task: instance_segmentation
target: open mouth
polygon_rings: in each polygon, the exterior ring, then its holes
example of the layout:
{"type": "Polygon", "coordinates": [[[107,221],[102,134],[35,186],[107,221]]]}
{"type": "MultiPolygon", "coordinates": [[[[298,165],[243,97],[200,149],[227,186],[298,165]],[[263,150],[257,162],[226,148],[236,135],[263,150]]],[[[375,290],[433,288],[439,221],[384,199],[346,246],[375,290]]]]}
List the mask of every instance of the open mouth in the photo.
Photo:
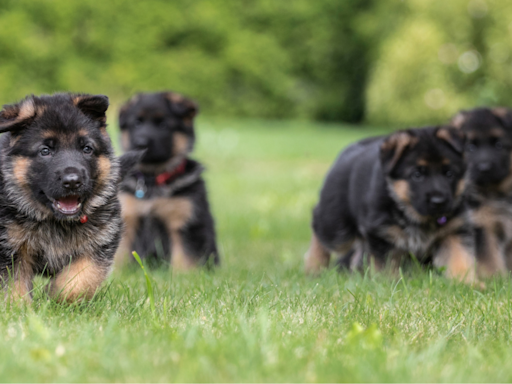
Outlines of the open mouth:
{"type": "Polygon", "coordinates": [[[71,195],[63,197],[53,200],[53,205],[54,209],[65,215],[74,215],[79,212],[82,204],[79,196],[75,195],[71,195]]]}

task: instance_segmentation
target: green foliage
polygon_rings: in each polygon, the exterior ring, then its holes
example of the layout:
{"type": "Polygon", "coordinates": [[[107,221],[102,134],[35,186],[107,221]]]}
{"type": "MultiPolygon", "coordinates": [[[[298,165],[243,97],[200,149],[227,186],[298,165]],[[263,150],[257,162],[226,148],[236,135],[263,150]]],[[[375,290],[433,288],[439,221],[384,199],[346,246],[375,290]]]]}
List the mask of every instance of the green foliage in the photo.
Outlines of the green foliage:
{"type": "Polygon", "coordinates": [[[142,2],[125,0],[107,1],[86,0],[77,2],[64,0],[0,0],[0,51],[2,55],[0,66],[0,94],[4,102],[13,101],[27,94],[67,90],[108,94],[116,102],[122,101],[136,91],[170,89],[187,94],[198,100],[204,111],[211,115],[231,115],[269,117],[296,117],[314,119],[358,121],[364,116],[364,86],[368,64],[368,40],[358,28],[358,16],[367,10],[373,0],[321,0],[317,1],[299,0],[291,2],[264,0],[237,1],[233,0],[150,0],[142,2]]]}
{"type": "Polygon", "coordinates": [[[460,109],[480,105],[512,105],[512,45],[510,19],[512,4],[501,0],[411,0],[399,2],[395,0],[298,0],[289,2],[270,0],[173,0],[128,1],[0,0],[0,93],[2,102],[11,102],[30,93],[48,93],[63,90],[108,94],[114,104],[119,104],[135,92],[169,89],[186,94],[199,101],[203,112],[211,116],[243,116],[357,122],[365,119],[376,124],[429,124],[443,122],[460,109]]]}
{"type": "Polygon", "coordinates": [[[466,109],[479,105],[512,105],[510,89],[512,85],[512,72],[510,68],[512,61],[512,52],[510,16],[512,12],[512,3],[498,0],[454,0],[450,1],[436,0],[428,1],[410,0],[398,12],[396,29],[382,44],[372,70],[371,78],[367,91],[368,119],[374,122],[400,124],[428,124],[443,122],[460,109],[466,109]]]}

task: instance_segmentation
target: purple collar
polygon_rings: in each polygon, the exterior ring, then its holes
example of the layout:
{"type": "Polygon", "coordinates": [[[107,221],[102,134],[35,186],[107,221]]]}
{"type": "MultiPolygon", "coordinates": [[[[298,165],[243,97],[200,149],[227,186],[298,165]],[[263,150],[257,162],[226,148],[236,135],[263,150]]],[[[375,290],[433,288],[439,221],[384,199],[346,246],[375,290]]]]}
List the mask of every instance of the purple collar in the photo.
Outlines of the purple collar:
{"type": "Polygon", "coordinates": [[[446,224],[448,220],[446,216],[442,216],[438,218],[437,219],[436,221],[438,225],[442,226],[446,224]]]}

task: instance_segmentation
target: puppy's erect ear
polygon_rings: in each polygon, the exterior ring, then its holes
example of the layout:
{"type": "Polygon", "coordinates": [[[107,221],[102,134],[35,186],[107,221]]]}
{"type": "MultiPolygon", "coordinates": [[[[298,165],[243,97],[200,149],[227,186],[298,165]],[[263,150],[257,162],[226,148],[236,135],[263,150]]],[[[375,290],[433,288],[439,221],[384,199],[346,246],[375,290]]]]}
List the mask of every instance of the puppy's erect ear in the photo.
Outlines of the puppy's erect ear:
{"type": "Polygon", "coordinates": [[[191,120],[198,114],[199,110],[197,103],[178,94],[171,92],[166,92],[162,94],[170,103],[171,109],[175,114],[185,119],[189,119],[191,120]]]}
{"type": "Polygon", "coordinates": [[[22,129],[32,122],[36,115],[36,106],[33,97],[29,97],[16,104],[4,105],[3,108],[0,112],[0,133],[7,132],[14,132],[22,129]]]}
{"type": "Polygon", "coordinates": [[[445,126],[443,127],[439,127],[436,132],[436,137],[444,141],[453,149],[458,153],[461,154],[463,153],[466,139],[463,131],[459,129],[449,126],[445,126]]]}
{"type": "Polygon", "coordinates": [[[394,169],[407,148],[412,148],[418,143],[418,139],[411,130],[403,130],[395,133],[386,138],[380,147],[380,159],[383,169],[386,174],[390,174],[394,169]]]}
{"type": "Polygon", "coordinates": [[[460,129],[467,120],[469,117],[470,113],[466,111],[461,111],[455,115],[451,120],[449,124],[454,127],[460,129]]]}
{"type": "Polygon", "coordinates": [[[131,97],[127,102],[123,104],[119,112],[119,128],[124,130],[127,126],[129,114],[130,109],[133,107],[140,98],[140,93],[131,97]]]}
{"type": "Polygon", "coordinates": [[[512,128],[512,110],[505,107],[497,107],[492,109],[491,110],[491,111],[503,124],[505,128],[510,129],[512,128]]]}
{"type": "Polygon", "coordinates": [[[106,112],[108,108],[109,104],[109,100],[107,96],[103,95],[93,95],[81,94],[73,96],[73,104],[84,113],[84,114],[92,119],[100,122],[102,126],[106,126],[106,112]]]}
{"type": "Polygon", "coordinates": [[[146,151],[147,150],[134,150],[128,152],[124,154],[119,158],[120,162],[120,181],[122,181],[126,176],[141,160],[146,151]]]}

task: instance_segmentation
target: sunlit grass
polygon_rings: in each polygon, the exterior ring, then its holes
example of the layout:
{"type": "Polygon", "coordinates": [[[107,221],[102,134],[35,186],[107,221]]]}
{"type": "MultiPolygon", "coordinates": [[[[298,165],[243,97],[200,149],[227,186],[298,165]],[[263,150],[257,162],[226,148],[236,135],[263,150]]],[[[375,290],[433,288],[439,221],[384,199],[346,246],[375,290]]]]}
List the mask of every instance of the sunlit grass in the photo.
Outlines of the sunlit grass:
{"type": "Polygon", "coordinates": [[[71,306],[59,304],[47,298],[43,289],[38,289],[32,306],[0,306],[0,371],[3,381],[228,381],[508,381],[512,379],[512,351],[511,284],[508,278],[488,281],[486,290],[475,290],[468,286],[451,282],[431,271],[408,270],[396,277],[339,274],[332,270],[315,279],[305,277],[302,271],[302,258],[309,241],[309,219],[324,175],[341,148],[358,138],[378,132],[374,129],[256,121],[211,121],[204,119],[199,121],[197,157],[207,165],[206,177],[217,225],[223,266],[210,272],[203,270],[178,274],[164,268],[147,270],[155,303],[153,313],[146,278],[134,259],[132,267],[116,272],[92,302],[71,306]]]}

